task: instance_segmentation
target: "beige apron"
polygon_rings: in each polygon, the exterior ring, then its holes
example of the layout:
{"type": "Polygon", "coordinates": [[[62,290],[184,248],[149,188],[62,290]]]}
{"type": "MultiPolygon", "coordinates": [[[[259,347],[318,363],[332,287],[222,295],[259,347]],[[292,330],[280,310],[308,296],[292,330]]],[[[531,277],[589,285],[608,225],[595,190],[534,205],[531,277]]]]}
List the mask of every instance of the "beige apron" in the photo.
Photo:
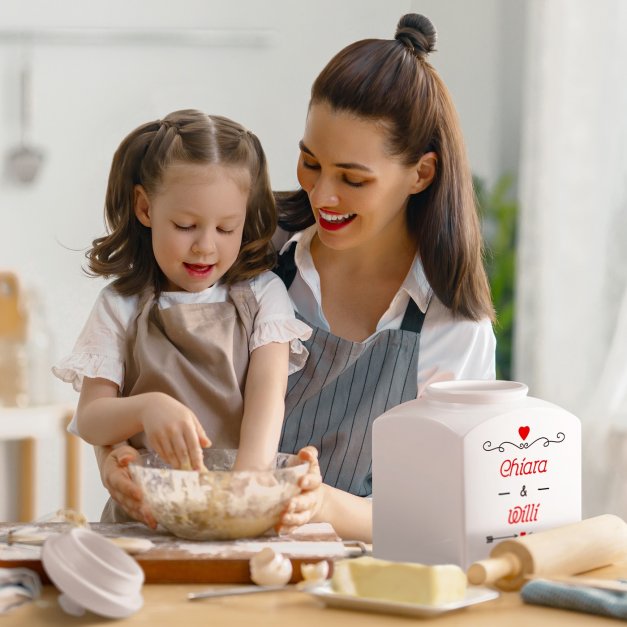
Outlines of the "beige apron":
{"type": "MultiPolygon", "coordinates": [[[[129,396],[151,391],[163,392],[179,400],[194,412],[215,448],[237,448],[243,411],[243,396],[249,358],[249,345],[258,304],[248,282],[241,282],[229,287],[229,301],[217,303],[178,304],[166,309],[159,309],[152,293],[143,297],[138,308],[139,313],[128,335],[126,351],[124,386],[122,396],[129,396]]],[[[101,522],[124,522],[132,519],[110,498],[102,512],[101,522]]],[[[146,449],[145,435],[141,432],[130,439],[131,445],[138,449],[146,449]]]]}

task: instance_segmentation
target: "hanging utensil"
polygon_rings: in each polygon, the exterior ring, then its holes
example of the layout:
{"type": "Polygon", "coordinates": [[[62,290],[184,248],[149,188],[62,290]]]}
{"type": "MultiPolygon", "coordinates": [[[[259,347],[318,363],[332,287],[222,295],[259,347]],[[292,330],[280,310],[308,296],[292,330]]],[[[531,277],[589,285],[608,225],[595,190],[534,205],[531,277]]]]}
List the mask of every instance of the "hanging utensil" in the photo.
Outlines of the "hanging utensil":
{"type": "Polygon", "coordinates": [[[40,169],[43,159],[43,153],[28,143],[28,138],[30,123],[30,116],[32,103],[30,89],[30,70],[26,61],[24,62],[20,73],[20,144],[8,153],[8,170],[13,179],[23,184],[28,184],[34,181],[40,169]]]}

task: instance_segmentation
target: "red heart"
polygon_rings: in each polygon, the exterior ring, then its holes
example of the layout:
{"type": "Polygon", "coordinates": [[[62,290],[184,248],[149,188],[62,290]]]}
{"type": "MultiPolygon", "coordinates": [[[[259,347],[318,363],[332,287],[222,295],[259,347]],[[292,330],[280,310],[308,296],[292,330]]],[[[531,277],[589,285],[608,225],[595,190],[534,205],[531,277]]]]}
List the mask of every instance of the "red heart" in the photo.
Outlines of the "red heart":
{"type": "Polygon", "coordinates": [[[526,440],[527,437],[530,431],[530,427],[526,426],[525,426],[518,428],[518,432],[522,440],[526,440]]]}

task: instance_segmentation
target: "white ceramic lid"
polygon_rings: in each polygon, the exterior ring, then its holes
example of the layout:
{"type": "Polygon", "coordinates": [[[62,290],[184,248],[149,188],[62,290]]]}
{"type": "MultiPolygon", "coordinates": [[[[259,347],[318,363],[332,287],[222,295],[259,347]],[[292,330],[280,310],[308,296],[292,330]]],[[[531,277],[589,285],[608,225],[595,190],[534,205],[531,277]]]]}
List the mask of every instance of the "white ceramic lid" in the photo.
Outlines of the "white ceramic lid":
{"type": "Polygon", "coordinates": [[[140,609],[143,604],[141,589],[144,579],[144,574],[137,562],[105,537],[87,529],[75,528],[66,533],[48,538],[43,545],[42,554],[42,562],[45,570],[54,584],[62,593],[59,601],[64,610],[75,615],[81,614],[83,608],[109,618],[121,618],[131,615],[140,609]]]}

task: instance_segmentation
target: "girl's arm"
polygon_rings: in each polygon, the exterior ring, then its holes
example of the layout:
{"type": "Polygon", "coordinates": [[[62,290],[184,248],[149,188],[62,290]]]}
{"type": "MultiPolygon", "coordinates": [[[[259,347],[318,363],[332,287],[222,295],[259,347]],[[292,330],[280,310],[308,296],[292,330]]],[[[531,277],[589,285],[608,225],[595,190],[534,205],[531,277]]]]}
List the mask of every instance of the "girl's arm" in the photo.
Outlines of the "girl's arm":
{"type": "Polygon", "coordinates": [[[312,445],[299,450],[299,457],[310,464],[309,472],[300,479],[301,493],[291,499],[281,518],[278,531],[288,533],[298,526],[311,522],[329,522],[341,538],[349,540],[360,540],[367,543],[372,543],[372,499],[357,496],[322,483],[317,451],[312,445]]]}
{"type": "Polygon", "coordinates": [[[151,392],[128,397],[118,397],[118,388],[116,384],[108,380],[100,378],[95,379],[84,377],[77,409],[77,428],[82,438],[91,444],[107,446],[123,441],[140,432],[145,431],[148,445],[165,461],[177,468],[189,468],[202,469],[203,463],[201,447],[207,447],[210,442],[193,412],[175,399],[166,394],[158,392],[151,392]]]}
{"type": "Polygon", "coordinates": [[[266,469],[272,467],[277,452],[284,415],[284,400],[287,386],[289,351],[289,343],[272,342],[261,346],[252,351],[246,379],[244,397],[244,411],[240,433],[240,443],[234,469],[266,469]]]}

